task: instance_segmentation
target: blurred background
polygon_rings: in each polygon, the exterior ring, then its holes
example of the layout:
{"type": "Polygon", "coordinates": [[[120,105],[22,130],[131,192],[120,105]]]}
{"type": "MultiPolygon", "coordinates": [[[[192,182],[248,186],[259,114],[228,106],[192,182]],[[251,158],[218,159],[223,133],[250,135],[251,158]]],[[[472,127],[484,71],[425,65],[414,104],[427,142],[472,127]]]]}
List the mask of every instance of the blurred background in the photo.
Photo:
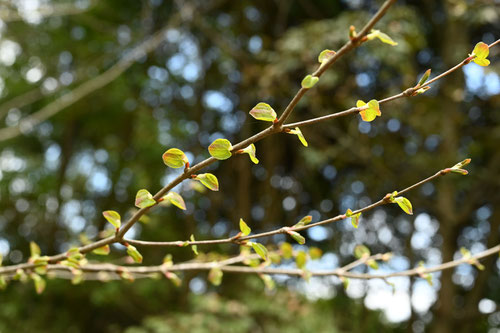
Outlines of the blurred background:
{"type": "MultiPolygon", "coordinates": [[[[347,41],[350,24],[360,29],[383,2],[368,0],[257,0],[253,1],[89,0],[1,0],[0,9],[0,249],[5,265],[25,262],[29,256],[29,241],[38,242],[44,254],[56,254],[80,243],[83,236],[95,240],[107,225],[100,212],[111,209],[129,217],[137,189],[145,188],[154,193],[179,174],[162,163],[161,154],[172,146],[184,150],[192,163],[208,158],[207,145],[221,136],[235,143],[265,128],[266,124],[249,117],[248,112],[257,102],[269,102],[279,114],[298,90],[302,78],[317,67],[317,55],[324,49],[336,50],[347,41]]],[[[157,209],[127,234],[129,238],[161,241],[225,237],[234,234],[242,217],[257,232],[292,224],[308,213],[316,221],[361,207],[471,156],[470,176],[449,175],[405,195],[414,205],[414,216],[405,215],[396,205],[383,206],[363,216],[358,230],[348,220],[304,231],[308,245],[321,248],[324,257],[306,264],[309,270],[332,269],[353,261],[353,247],[365,243],[373,253],[394,252],[393,259],[380,267],[379,272],[402,271],[416,266],[423,260],[428,267],[460,257],[459,248],[464,246],[474,254],[499,243],[500,207],[500,112],[499,47],[491,49],[489,68],[471,64],[432,85],[426,94],[383,104],[381,117],[368,124],[355,115],[302,128],[310,147],[304,148],[293,135],[275,135],[255,144],[260,164],[254,166],[245,155],[214,164],[206,170],[219,178],[220,192],[197,193],[188,180],[176,189],[185,198],[188,208],[185,212],[172,207],[157,209]]],[[[259,277],[227,274],[218,288],[206,282],[206,271],[181,274],[183,284],[176,288],[168,279],[127,282],[85,282],[76,286],[65,280],[49,280],[44,294],[36,295],[32,284],[12,283],[0,295],[0,332],[352,332],[500,332],[500,262],[496,255],[484,261],[484,272],[467,265],[433,275],[433,286],[419,278],[393,278],[394,288],[379,279],[367,282],[351,280],[346,291],[338,278],[314,278],[309,281],[277,276],[277,290],[267,292],[259,277]]],[[[366,43],[337,62],[299,104],[289,121],[300,121],[353,107],[357,100],[382,99],[414,85],[427,68],[432,68],[432,77],[463,60],[479,40],[490,44],[500,37],[499,0],[399,0],[376,26],[399,43],[394,47],[375,41],[366,43]]],[[[158,264],[169,252],[177,263],[195,258],[190,248],[141,248],[146,264],[158,264]]],[[[236,245],[202,246],[201,251],[232,255],[239,253],[236,245]]],[[[116,245],[107,260],[121,263],[126,251],[116,245]]],[[[262,240],[265,244],[276,244],[289,239],[279,236],[262,240]]],[[[378,273],[362,266],[358,271],[378,273]]],[[[91,254],[89,260],[104,260],[91,254]]]]}

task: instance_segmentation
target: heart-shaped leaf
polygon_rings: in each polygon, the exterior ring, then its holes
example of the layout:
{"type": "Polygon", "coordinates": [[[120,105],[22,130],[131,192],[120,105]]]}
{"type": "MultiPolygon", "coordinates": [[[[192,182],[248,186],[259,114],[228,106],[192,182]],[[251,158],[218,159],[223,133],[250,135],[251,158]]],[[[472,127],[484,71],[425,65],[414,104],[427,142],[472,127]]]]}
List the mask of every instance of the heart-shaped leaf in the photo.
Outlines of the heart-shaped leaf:
{"type": "Polygon", "coordinates": [[[166,201],[170,202],[172,204],[182,210],[186,210],[186,206],[184,201],[181,195],[175,192],[171,191],[168,194],[163,197],[163,200],[166,201]]]}
{"type": "Polygon", "coordinates": [[[208,148],[209,152],[211,156],[219,160],[224,160],[230,158],[232,155],[231,151],[232,147],[232,146],[229,140],[225,139],[216,139],[208,148]]]}
{"type": "Polygon", "coordinates": [[[108,255],[110,253],[110,249],[109,245],[105,245],[105,246],[100,247],[93,250],[92,253],[96,254],[97,255],[108,255]]]}
{"type": "Polygon", "coordinates": [[[331,50],[325,49],[319,54],[318,59],[318,60],[322,65],[329,61],[336,53],[336,52],[331,50]]]}
{"type": "Polygon", "coordinates": [[[209,189],[213,191],[218,191],[219,189],[218,178],[217,180],[216,176],[210,173],[203,173],[205,174],[200,174],[195,177],[194,179],[199,181],[205,186],[209,189]]]}
{"type": "Polygon", "coordinates": [[[475,63],[481,66],[487,66],[491,63],[488,59],[486,59],[489,54],[489,49],[488,45],[483,42],[480,42],[475,45],[472,55],[470,56],[476,56],[473,60],[475,63]]]}
{"type": "Polygon", "coordinates": [[[106,220],[110,223],[116,228],[120,228],[121,224],[121,216],[117,212],[112,210],[107,210],[109,211],[105,211],[102,213],[106,220]]]}
{"type": "Polygon", "coordinates": [[[266,103],[260,102],[262,103],[259,103],[249,112],[251,116],[258,120],[273,122],[277,119],[277,115],[273,108],[268,104],[266,103]]]}
{"type": "Polygon", "coordinates": [[[358,100],[356,104],[357,108],[363,108],[359,113],[364,121],[369,122],[373,121],[377,116],[381,116],[381,114],[378,101],[376,100],[370,100],[367,105],[363,100],[358,100]]]}
{"type": "Polygon", "coordinates": [[[175,148],[172,148],[168,150],[162,155],[163,162],[168,166],[172,168],[179,168],[184,167],[184,165],[188,163],[188,160],[184,152],[179,149],[175,148]]]}
{"type": "Polygon", "coordinates": [[[410,215],[413,215],[412,205],[410,201],[406,198],[401,196],[399,197],[394,198],[394,202],[398,204],[401,209],[406,213],[410,215]]]}
{"type": "Polygon", "coordinates": [[[313,87],[319,80],[319,77],[314,76],[310,75],[308,75],[302,80],[301,84],[302,88],[309,89],[313,87]]]}
{"type": "Polygon", "coordinates": [[[137,193],[135,201],[135,206],[142,209],[143,208],[150,207],[156,204],[156,202],[153,198],[152,194],[147,191],[148,190],[142,189],[137,192],[137,193]]]}

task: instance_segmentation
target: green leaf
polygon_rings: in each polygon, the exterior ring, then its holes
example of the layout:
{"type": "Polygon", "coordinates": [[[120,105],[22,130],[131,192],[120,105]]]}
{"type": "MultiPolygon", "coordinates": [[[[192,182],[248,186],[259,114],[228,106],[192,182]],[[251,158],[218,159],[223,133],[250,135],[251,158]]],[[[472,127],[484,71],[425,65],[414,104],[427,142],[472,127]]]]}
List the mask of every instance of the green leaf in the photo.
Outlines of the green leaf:
{"type": "Polygon", "coordinates": [[[182,282],[182,281],[176,274],[172,272],[166,271],[164,274],[167,279],[168,279],[177,287],[181,286],[182,282]]]}
{"type": "Polygon", "coordinates": [[[299,251],[296,257],[295,263],[299,269],[303,269],[305,266],[307,262],[307,254],[303,251],[299,251]]]}
{"type": "Polygon", "coordinates": [[[418,86],[420,86],[425,83],[428,79],[431,73],[431,69],[428,69],[423,75],[419,81],[417,85],[418,86]]]}
{"type": "Polygon", "coordinates": [[[143,259],[143,257],[140,253],[134,246],[130,245],[128,245],[127,248],[127,254],[137,263],[142,263],[143,259]]]}
{"type": "Polygon", "coordinates": [[[311,222],[312,220],[312,216],[310,215],[306,215],[308,216],[305,216],[298,222],[292,227],[296,228],[294,227],[300,227],[305,226],[311,222]]]}
{"type": "Polygon", "coordinates": [[[186,206],[184,201],[181,195],[175,192],[171,191],[168,194],[163,197],[163,200],[170,202],[172,204],[182,210],[186,210],[186,206]]]}
{"type": "Polygon", "coordinates": [[[40,256],[41,252],[40,248],[34,241],[30,242],[30,248],[31,258],[35,258],[40,256]]]}
{"type": "Polygon", "coordinates": [[[5,290],[7,286],[7,283],[4,277],[5,276],[0,275],[0,290],[5,290]]]}
{"type": "Polygon", "coordinates": [[[381,116],[381,114],[378,101],[373,99],[368,102],[368,104],[361,100],[358,100],[356,104],[357,107],[360,108],[367,107],[364,109],[360,110],[359,114],[360,114],[363,120],[363,121],[370,122],[374,120],[377,116],[381,116]]]}
{"type": "Polygon", "coordinates": [[[156,202],[153,198],[153,195],[146,190],[144,189],[140,189],[137,193],[135,201],[135,206],[139,208],[145,208],[150,207],[156,204],[156,202]]]}
{"type": "Polygon", "coordinates": [[[287,233],[298,243],[302,245],[305,244],[305,238],[297,232],[293,231],[288,231],[287,233]]]}
{"type": "Polygon", "coordinates": [[[319,77],[314,76],[310,75],[308,75],[302,80],[301,84],[302,88],[309,89],[313,87],[319,80],[319,77]]]}
{"type": "Polygon", "coordinates": [[[360,259],[361,258],[365,258],[370,256],[370,250],[364,245],[357,245],[354,250],[354,254],[356,258],[360,259]]]}
{"type": "Polygon", "coordinates": [[[274,281],[270,275],[264,274],[260,274],[259,276],[263,281],[265,285],[267,290],[274,290],[276,286],[274,281]]]}
{"type": "Polygon", "coordinates": [[[219,160],[225,160],[231,157],[232,155],[231,151],[232,147],[232,146],[229,140],[225,139],[216,139],[208,148],[210,155],[215,158],[219,160]]]}
{"type": "Polygon", "coordinates": [[[309,250],[309,255],[312,260],[320,259],[322,255],[322,250],[316,247],[310,247],[309,250]]]}
{"type": "Polygon", "coordinates": [[[100,247],[93,250],[92,253],[96,254],[97,255],[108,255],[110,253],[110,249],[109,245],[105,245],[105,246],[100,247]]]}
{"type": "Polygon", "coordinates": [[[407,198],[403,197],[396,197],[395,199],[394,197],[394,202],[398,204],[401,209],[406,213],[410,215],[413,215],[412,205],[410,201],[407,198]]]}
{"type": "Polygon", "coordinates": [[[179,168],[183,167],[187,164],[189,163],[187,158],[183,151],[179,149],[175,148],[171,148],[166,151],[162,156],[162,158],[164,162],[168,167],[175,168],[179,168]]]}
{"type": "Polygon", "coordinates": [[[329,61],[335,54],[337,52],[328,49],[324,49],[320,54],[319,53],[318,60],[322,65],[329,61]]]}
{"type": "Polygon", "coordinates": [[[206,173],[202,174],[196,175],[195,179],[199,181],[205,186],[209,189],[213,191],[218,191],[219,189],[218,178],[217,180],[216,176],[210,173],[206,173]]]}
{"type": "MultiPolygon", "coordinates": [[[[197,245],[191,245],[191,248],[195,255],[197,256],[198,254],[197,245]]],[[[193,234],[191,234],[190,239],[191,242],[195,242],[195,238],[193,234]]]]}
{"type": "Polygon", "coordinates": [[[352,210],[351,209],[347,209],[346,214],[345,212],[346,217],[350,217],[351,218],[351,222],[354,227],[354,228],[358,228],[359,224],[359,220],[360,220],[361,213],[353,214],[352,210]]]}
{"type": "Polygon", "coordinates": [[[458,173],[463,175],[467,175],[468,173],[468,171],[464,169],[460,169],[464,166],[467,165],[471,162],[471,159],[469,158],[458,163],[451,168],[449,170],[454,173],[458,173]]]}
{"type": "Polygon", "coordinates": [[[252,242],[247,243],[252,246],[253,249],[264,261],[265,259],[266,261],[268,252],[266,247],[260,243],[252,242]]]}
{"type": "Polygon", "coordinates": [[[162,263],[165,267],[169,267],[173,265],[173,261],[172,256],[171,254],[167,254],[164,258],[162,262],[162,263]]]}
{"type": "Polygon", "coordinates": [[[260,102],[262,103],[259,103],[249,112],[252,117],[258,120],[273,122],[277,119],[277,115],[273,108],[268,104],[266,103],[260,102]]]}
{"type": "Polygon", "coordinates": [[[37,293],[37,294],[41,294],[45,290],[46,284],[45,280],[37,274],[36,273],[32,273],[30,276],[33,281],[34,281],[35,289],[37,293]]]}
{"type": "Polygon", "coordinates": [[[243,236],[246,236],[250,234],[251,232],[251,228],[249,227],[248,226],[243,219],[240,218],[239,224],[240,230],[243,236]]]}
{"type": "Polygon", "coordinates": [[[119,229],[121,225],[121,218],[120,214],[115,211],[111,210],[107,210],[109,211],[105,211],[102,213],[106,220],[114,226],[115,228],[119,229]]]}
{"type": "Polygon", "coordinates": [[[473,60],[475,63],[481,66],[487,66],[491,63],[488,59],[486,59],[489,54],[489,49],[488,45],[483,42],[480,42],[475,45],[472,55],[470,56],[476,56],[473,60]]]}
{"type": "Polygon", "coordinates": [[[381,30],[372,29],[370,33],[370,34],[367,35],[367,39],[370,40],[377,38],[384,43],[394,46],[399,44],[398,43],[392,40],[393,39],[386,34],[380,31],[381,30]]]}
{"type": "Polygon", "coordinates": [[[301,143],[306,147],[308,146],[308,144],[299,127],[296,127],[296,128],[286,133],[291,134],[297,135],[301,143]]]}
{"type": "Polygon", "coordinates": [[[256,149],[254,144],[249,145],[249,146],[242,150],[243,153],[247,153],[249,156],[251,160],[254,164],[258,164],[259,162],[259,161],[256,157],[256,149]]]}
{"type": "Polygon", "coordinates": [[[377,270],[379,268],[378,264],[375,260],[371,259],[369,259],[368,261],[367,259],[366,265],[372,268],[373,269],[377,270]]]}
{"type": "Polygon", "coordinates": [[[280,250],[282,255],[284,259],[291,259],[293,256],[293,248],[291,244],[287,242],[283,242],[280,246],[280,250]]]}
{"type": "Polygon", "coordinates": [[[210,270],[208,275],[208,279],[214,286],[218,286],[221,284],[223,276],[223,274],[222,270],[218,267],[215,267],[210,270]]]}

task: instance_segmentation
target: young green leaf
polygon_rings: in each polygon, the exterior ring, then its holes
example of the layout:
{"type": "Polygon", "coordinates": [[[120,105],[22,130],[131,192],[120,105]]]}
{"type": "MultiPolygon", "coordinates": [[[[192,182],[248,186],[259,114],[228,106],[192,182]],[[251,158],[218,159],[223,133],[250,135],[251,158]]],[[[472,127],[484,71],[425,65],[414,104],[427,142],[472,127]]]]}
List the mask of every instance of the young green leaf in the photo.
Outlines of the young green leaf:
{"type": "Polygon", "coordinates": [[[30,248],[31,258],[36,258],[40,256],[41,252],[40,248],[34,241],[30,242],[30,248]]]}
{"type": "Polygon", "coordinates": [[[296,128],[286,133],[291,134],[297,135],[301,143],[306,147],[308,146],[308,144],[299,127],[296,127],[296,128]]]}
{"type": "Polygon", "coordinates": [[[346,214],[345,212],[346,217],[350,217],[351,218],[351,222],[354,227],[354,228],[358,228],[359,224],[359,220],[360,220],[361,213],[353,214],[352,210],[351,209],[347,209],[346,214]]]}
{"type": "Polygon", "coordinates": [[[251,228],[249,227],[248,226],[243,219],[240,218],[239,224],[240,230],[243,236],[246,236],[250,234],[251,232],[251,228]]]}
{"type": "Polygon", "coordinates": [[[97,255],[108,255],[110,253],[110,249],[109,245],[105,245],[105,246],[100,247],[93,250],[92,253],[96,254],[97,255]]]}
{"type": "Polygon", "coordinates": [[[175,168],[180,168],[189,163],[187,158],[183,151],[179,149],[175,148],[171,148],[166,151],[162,156],[162,158],[164,162],[168,167],[175,168]]]}
{"type": "Polygon", "coordinates": [[[344,288],[345,289],[347,289],[349,285],[350,280],[349,279],[349,278],[344,277],[340,277],[341,282],[342,281],[344,288]]]}
{"type": "Polygon", "coordinates": [[[379,106],[379,104],[377,100],[370,100],[367,105],[363,100],[358,100],[356,104],[357,107],[360,108],[367,107],[364,109],[360,110],[360,114],[363,120],[363,121],[370,122],[374,120],[377,116],[381,116],[381,112],[379,106]]]}
{"type": "Polygon", "coordinates": [[[274,290],[276,286],[274,281],[270,275],[264,274],[259,274],[260,277],[263,281],[267,290],[274,290]]]}
{"type": "Polygon", "coordinates": [[[378,264],[375,260],[371,259],[370,259],[366,261],[366,265],[373,269],[377,270],[379,268],[378,264]]]}
{"type": "Polygon", "coordinates": [[[354,254],[356,258],[360,259],[361,258],[365,258],[370,256],[370,250],[364,245],[357,245],[354,250],[354,254]]]}
{"type": "Polygon", "coordinates": [[[243,153],[247,153],[249,156],[251,160],[254,164],[258,164],[259,162],[259,161],[256,157],[256,149],[254,144],[249,145],[249,146],[242,150],[243,153]]]}
{"type": "Polygon", "coordinates": [[[266,247],[260,243],[252,242],[247,243],[252,246],[253,249],[264,261],[265,259],[266,261],[268,252],[266,247]]]}
{"type": "Polygon", "coordinates": [[[172,204],[182,210],[186,210],[186,206],[184,201],[181,195],[175,192],[171,191],[168,194],[163,197],[163,200],[166,201],[170,202],[172,204]]]}
{"type": "Polygon", "coordinates": [[[38,294],[42,294],[45,289],[46,285],[46,281],[36,273],[32,273],[30,276],[33,281],[34,281],[35,289],[37,293],[38,294]]]}
{"type": "Polygon", "coordinates": [[[156,204],[156,202],[153,198],[152,194],[147,191],[148,190],[142,189],[137,192],[137,193],[135,201],[135,206],[139,208],[145,208],[150,207],[156,204]]]}
{"type": "MultiPolygon", "coordinates": [[[[197,256],[198,254],[197,245],[192,245],[191,248],[195,255],[197,256]]],[[[195,242],[195,238],[193,234],[191,234],[190,239],[191,242],[195,242]]]]}
{"type": "Polygon", "coordinates": [[[223,274],[222,270],[218,267],[215,267],[210,270],[208,275],[208,279],[214,286],[218,286],[221,284],[223,276],[223,274]]]}
{"type": "Polygon", "coordinates": [[[401,209],[406,213],[410,215],[413,215],[412,205],[410,201],[407,198],[403,197],[396,197],[395,199],[394,197],[394,202],[398,204],[401,209]]]}
{"type": "Polygon", "coordinates": [[[293,231],[288,231],[287,233],[298,243],[302,245],[305,244],[305,238],[297,232],[293,231]]]}
{"type": "Polygon", "coordinates": [[[450,172],[458,173],[463,175],[467,175],[468,173],[468,171],[464,169],[460,169],[464,166],[470,163],[472,159],[468,158],[458,163],[448,170],[452,171],[450,172]]]}
{"type": "Polygon", "coordinates": [[[306,215],[308,216],[304,216],[300,221],[296,223],[293,227],[300,227],[305,226],[311,222],[312,220],[312,216],[310,215],[306,215]]]}
{"type": "Polygon", "coordinates": [[[481,66],[488,66],[491,62],[487,59],[486,59],[489,54],[489,49],[488,45],[483,42],[478,42],[480,43],[477,43],[471,55],[471,56],[475,56],[473,60],[475,63],[481,66]]]}
{"type": "Polygon", "coordinates": [[[309,89],[313,87],[319,80],[319,77],[314,76],[310,75],[308,75],[302,80],[301,84],[302,88],[309,89]]]}
{"type": "Polygon", "coordinates": [[[297,254],[295,263],[299,269],[303,269],[305,266],[307,262],[307,254],[303,251],[299,251],[297,254]]]}
{"type": "Polygon", "coordinates": [[[120,214],[115,211],[111,210],[107,210],[109,211],[105,211],[102,213],[106,220],[110,223],[116,228],[120,228],[121,224],[121,218],[120,214]]]}
{"type": "Polygon", "coordinates": [[[316,247],[310,247],[309,250],[309,255],[312,260],[320,259],[322,255],[322,250],[316,247]]]}
{"type": "Polygon", "coordinates": [[[428,69],[423,75],[419,81],[417,85],[418,86],[420,86],[425,83],[428,79],[431,73],[431,69],[428,69]]]}
{"type": "Polygon", "coordinates": [[[199,181],[205,186],[209,189],[213,191],[218,191],[219,189],[218,178],[217,180],[216,176],[210,173],[206,173],[202,174],[196,175],[195,179],[199,181]]]}
{"type": "Polygon", "coordinates": [[[336,52],[328,49],[324,49],[319,55],[318,58],[318,62],[322,64],[320,65],[324,65],[327,62],[334,56],[336,52]]]}
{"type": "Polygon", "coordinates": [[[277,119],[277,115],[273,108],[268,104],[266,103],[261,103],[263,102],[259,103],[249,112],[252,117],[258,120],[273,122],[277,119]]]}
{"type": "Polygon", "coordinates": [[[280,252],[284,259],[288,259],[292,258],[293,254],[293,248],[291,244],[287,242],[283,242],[280,246],[280,252]]]}
{"type": "Polygon", "coordinates": [[[394,46],[399,44],[396,42],[390,37],[386,34],[380,31],[381,30],[372,29],[370,33],[367,35],[367,39],[370,40],[377,38],[384,43],[394,46]]]}
{"type": "Polygon", "coordinates": [[[176,287],[180,287],[182,283],[182,281],[176,274],[172,272],[166,271],[164,274],[166,278],[170,280],[176,287]]]}
{"type": "Polygon", "coordinates": [[[224,160],[230,158],[232,155],[231,151],[232,147],[232,146],[229,140],[225,139],[217,139],[213,142],[212,142],[208,148],[210,155],[215,158],[219,160],[224,160]]]}
{"type": "Polygon", "coordinates": [[[142,263],[143,259],[142,255],[140,253],[134,246],[130,245],[128,245],[127,248],[127,254],[137,263],[142,263]]]}

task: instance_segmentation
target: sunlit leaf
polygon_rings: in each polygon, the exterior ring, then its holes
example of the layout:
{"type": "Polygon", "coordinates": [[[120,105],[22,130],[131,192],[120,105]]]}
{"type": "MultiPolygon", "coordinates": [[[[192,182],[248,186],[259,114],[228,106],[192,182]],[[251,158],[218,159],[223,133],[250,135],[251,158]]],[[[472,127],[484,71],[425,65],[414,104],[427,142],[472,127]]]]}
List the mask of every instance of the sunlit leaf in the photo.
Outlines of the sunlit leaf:
{"type": "Polygon", "coordinates": [[[486,59],[489,54],[489,49],[488,45],[483,42],[478,42],[475,47],[472,54],[471,55],[476,57],[473,60],[475,63],[481,66],[488,66],[491,62],[487,59],[486,59]]]}
{"type": "Polygon", "coordinates": [[[196,175],[195,179],[199,181],[205,186],[209,189],[213,191],[218,191],[219,189],[218,178],[217,180],[216,176],[210,173],[206,173],[202,174],[196,175]]]}
{"type": "Polygon", "coordinates": [[[34,258],[40,256],[41,252],[40,248],[34,241],[30,242],[30,249],[31,257],[34,258]]]}
{"type": "Polygon", "coordinates": [[[318,59],[318,60],[322,65],[329,61],[335,54],[336,52],[331,50],[325,49],[319,54],[318,59]]]}
{"type": "Polygon", "coordinates": [[[268,259],[267,258],[267,252],[268,254],[267,248],[263,245],[259,243],[253,242],[249,242],[248,244],[252,246],[253,250],[264,260],[268,259]]]}
{"type": "Polygon", "coordinates": [[[273,122],[277,119],[277,115],[273,108],[268,104],[266,103],[261,103],[263,102],[259,103],[249,112],[252,117],[258,120],[273,122]]]}
{"type": "Polygon", "coordinates": [[[305,238],[297,232],[293,231],[288,231],[287,233],[298,243],[302,245],[305,244],[305,238]]]}
{"type": "Polygon", "coordinates": [[[250,234],[251,232],[251,228],[246,224],[244,220],[240,218],[239,224],[240,230],[243,236],[246,236],[250,234]]]}
{"type": "Polygon", "coordinates": [[[184,201],[181,195],[175,192],[171,191],[168,194],[163,197],[163,200],[166,201],[170,202],[172,204],[182,210],[186,210],[186,206],[184,201]]]}
{"type": "Polygon", "coordinates": [[[256,157],[256,149],[254,144],[249,145],[249,146],[242,150],[243,153],[247,153],[249,156],[251,160],[254,164],[258,164],[259,162],[259,161],[256,157]]]}
{"type": "Polygon", "coordinates": [[[394,200],[404,212],[410,215],[413,215],[412,205],[410,201],[407,198],[403,197],[395,197],[394,200]]]}
{"type": "Polygon", "coordinates": [[[307,262],[307,254],[303,251],[299,251],[297,254],[295,262],[297,267],[300,269],[304,268],[307,262]]]}
{"type": "Polygon", "coordinates": [[[386,34],[382,32],[379,30],[373,29],[367,36],[368,40],[372,40],[376,38],[377,38],[384,43],[394,46],[399,44],[396,42],[390,37],[386,34]]]}
{"type": "Polygon", "coordinates": [[[296,128],[286,133],[291,134],[297,135],[301,143],[306,147],[308,146],[308,144],[299,127],[296,127],[296,128]]]}
{"type": "Polygon", "coordinates": [[[359,112],[363,120],[363,121],[370,122],[374,120],[377,116],[381,116],[381,114],[378,101],[376,100],[370,100],[367,104],[361,100],[358,100],[356,104],[357,108],[367,107],[359,112]]]}
{"type": "Polygon", "coordinates": [[[107,210],[109,211],[104,211],[102,214],[108,222],[112,224],[116,229],[120,228],[121,224],[121,218],[120,214],[115,211],[111,210],[107,210]]]}
{"type": "Polygon", "coordinates": [[[223,274],[222,270],[218,267],[215,267],[210,270],[208,275],[208,279],[214,286],[218,286],[221,284],[223,276],[223,274]]]}
{"type": "Polygon", "coordinates": [[[365,258],[370,256],[370,250],[364,245],[360,245],[362,244],[355,246],[354,253],[355,257],[359,259],[361,258],[365,258]]]}
{"type": "Polygon", "coordinates": [[[302,88],[309,89],[313,87],[319,80],[319,77],[314,76],[310,75],[308,75],[302,80],[301,84],[302,88]]]}
{"type": "Polygon", "coordinates": [[[224,160],[230,158],[232,155],[231,151],[232,147],[232,146],[229,140],[225,139],[217,139],[213,142],[212,142],[208,148],[210,155],[215,158],[219,160],[224,160]]]}
{"type": "Polygon", "coordinates": [[[359,224],[359,220],[360,220],[361,213],[353,214],[352,210],[351,209],[347,209],[346,214],[345,212],[346,217],[350,217],[351,218],[351,222],[354,227],[354,228],[358,228],[359,224]]]}
{"type": "Polygon", "coordinates": [[[166,151],[162,156],[164,163],[168,166],[172,168],[180,168],[186,166],[184,165],[188,163],[188,160],[184,152],[179,149],[175,148],[171,148],[166,151]]]}
{"type": "Polygon", "coordinates": [[[428,69],[423,75],[419,81],[417,85],[420,86],[425,83],[428,79],[431,73],[431,69],[428,69]]]}
{"type": "Polygon", "coordinates": [[[280,249],[281,253],[284,259],[288,259],[292,258],[293,254],[293,248],[291,244],[287,242],[283,242],[282,244],[281,242],[280,249]]]}
{"type": "Polygon", "coordinates": [[[41,294],[45,290],[46,284],[46,282],[42,277],[35,273],[32,273],[30,276],[34,283],[37,294],[41,294]]]}
{"type": "Polygon", "coordinates": [[[108,255],[110,253],[110,249],[109,245],[105,245],[105,246],[100,247],[93,250],[92,253],[96,254],[97,255],[108,255]]]}
{"type": "MultiPolygon", "coordinates": [[[[191,245],[191,248],[194,254],[197,255],[198,255],[198,252],[197,245],[191,245]]],[[[195,242],[195,238],[193,234],[191,234],[190,239],[191,242],[195,242]]]]}
{"type": "Polygon", "coordinates": [[[150,207],[156,204],[156,202],[153,198],[153,195],[148,191],[144,189],[142,189],[137,192],[135,202],[135,206],[139,208],[145,208],[150,207]]]}
{"type": "Polygon", "coordinates": [[[296,223],[293,227],[300,227],[305,226],[311,222],[312,220],[312,216],[310,215],[306,215],[308,216],[304,216],[300,221],[296,223]]]}
{"type": "Polygon", "coordinates": [[[143,259],[143,257],[139,251],[133,246],[132,245],[128,245],[127,248],[127,254],[137,263],[142,263],[143,259]]]}
{"type": "Polygon", "coordinates": [[[310,247],[309,250],[309,255],[312,260],[320,259],[322,255],[322,250],[316,247],[310,247]]]}
{"type": "Polygon", "coordinates": [[[454,173],[458,173],[463,175],[467,175],[468,173],[468,171],[464,169],[460,169],[464,166],[467,165],[471,162],[471,159],[469,158],[458,163],[451,168],[449,170],[454,173]]]}

